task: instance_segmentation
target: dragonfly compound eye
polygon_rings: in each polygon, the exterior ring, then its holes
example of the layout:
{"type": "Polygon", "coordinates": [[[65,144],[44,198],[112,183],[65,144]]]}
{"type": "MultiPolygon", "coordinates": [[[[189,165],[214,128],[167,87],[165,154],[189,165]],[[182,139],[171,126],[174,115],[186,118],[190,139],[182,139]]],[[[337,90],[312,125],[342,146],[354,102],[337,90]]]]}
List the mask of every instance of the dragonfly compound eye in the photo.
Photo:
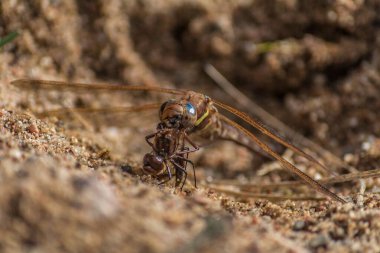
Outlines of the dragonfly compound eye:
{"type": "Polygon", "coordinates": [[[182,119],[182,125],[183,127],[188,129],[194,127],[194,124],[197,118],[197,113],[196,109],[192,104],[188,102],[189,103],[184,104],[184,115],[182,119]]]}
{"type": "Polygon", "coordinates": [[[194,106],[190,103],[186,103],[186,112],[193,116],[196,114],[196,111],[194,106]]]}

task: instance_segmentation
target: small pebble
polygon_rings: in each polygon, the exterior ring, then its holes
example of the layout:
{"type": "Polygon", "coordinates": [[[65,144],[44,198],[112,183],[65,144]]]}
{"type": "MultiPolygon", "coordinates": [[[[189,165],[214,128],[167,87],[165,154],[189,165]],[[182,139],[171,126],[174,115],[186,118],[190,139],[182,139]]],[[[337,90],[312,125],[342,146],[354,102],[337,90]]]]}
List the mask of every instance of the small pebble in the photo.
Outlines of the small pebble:
{"type": "Polygon", "coordinates": [[[78,139],[74,137],[72,137],[70,138],[71,144],[78,144],[78,139]]]}
{"type": "Polygon", "coordinates": [[[313,248],[325,247],[327,244],[327,240],[325,236],[323,235],[319,235],[315,237],[309,242],[310,247],[313,248]]]}
{"type": "Polygon", "coordinates": [[[129,174],[133,174],[133,168],[129,165],[122,165],[120,169],[124,172],[129,174]]]}
{"type": "Polygon", "coordinates": [[[29,125],[27,129],[29,133],[30,132],[32,134],[39,134],[39,130],[36,124],[34,123],[33,123],[29,125]]]}
{"type": "Polygon", "coordinates": [[[299,220],[295,222],[293,226],[293,230],[298,231],[303,230],[306,226],[306,222],[302,220],[299,220]]]}
{"type": "Polygon", "coordinates": [[[20,150],[16,149],[12,149],[9,151],[9,155],[13,158],[16,159],[20,159],[22,156],[22,154],[20,150]]]}

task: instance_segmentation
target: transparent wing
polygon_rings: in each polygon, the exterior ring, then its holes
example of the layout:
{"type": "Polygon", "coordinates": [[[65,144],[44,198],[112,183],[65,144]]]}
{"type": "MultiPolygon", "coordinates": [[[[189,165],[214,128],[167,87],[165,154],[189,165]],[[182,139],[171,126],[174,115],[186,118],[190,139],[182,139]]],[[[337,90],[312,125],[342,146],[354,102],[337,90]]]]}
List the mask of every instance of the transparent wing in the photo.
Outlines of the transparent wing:
{"type": "Polygon", "coordinates": [[[113,84],[85,83],[80,83],[57,81],[46,80],[28,79],[19,79],[11,82],[11,85],[21,88],[26,89],[39,89],[62,90],[71,90],[78,91],[83,90],[87,91],[89,90],[126,91],[147,91],[163,93],[177,95],[182,95],[187,91],[180,90],[149,86],[139,86],[117,85],[113,84]]]}
{"type": "MultiPolygon", "coordinates": [[[[241,183],[234,180],[217,180],[219,181],[214,181],[210,184],[229,186],[234,186],[243,189],[259,189],[263,190],[284,187],[295,187],[300,186],[305,184],[301,181],[288,181],[273,183],[241,183]]],[[[342,175],[335,176],[323,179],[317,180],[316,181],[322,184],[327,185],[352,181],[369,178],[373,178],[380,177],[380,169],[374,169],[376,170],[371,170],[360,172],[350,173],[342,175]]]]}
{"type": "Polygon", "coordinates": [[[49,116],[61,116],[65,114],[74,112],[78,113],[93,114],[108,114],[136,112],[148,111],[159,108],[161,104],[159,103],[152,103],[154,104],[149,104],[133,106],[115,107],[93,108],[64,108],[53,110],[45,111],[40,113],[36,113],[36,116],[44,117],[49,116]]]}
{"type": "Polygon", "coordinates": [[[219,192],[238,197],[243,198],[265,199],[275,201],[282,201],[286,200],[299,201],[321,201],[326,199],[324,197],[308,196],[299,196],[281,195],[269,194],[255,193],[233,189],[223,187],[219,186],[208,186],[209,188],[219,192]]]}
{"type": "MultiPolygon", "coordinates": [[[[228,120],[228,123],[237,128],[246,134],[251,140],[255,142],[266,152],[272,157],[281,163],[281,165],[290,171],[297,175],[316,190],[321,193],[333,199],[342,203],[346,203],[346,201],[341,198],[321,184],[313,179],[305,173],[300,170],[292,164],[287,161],[278,154],[272,150],[269,146],[260,140],[253,134],[249,131],[235,122],[226,118],[225,120],[228,120]]],[[[217,101],[217,105],[218,105],[227,110],[240,117],[237,113],[244,115],[235,109],[225,105],[217,101]]],[[[249,120],[245,120],[248,124],[251,120],[247,114],[249,120]]]]}
{"type": "Polygon", "coordinates": [[[331,171],[327,169],[324,165],[319,162],[314,158],[297,147],[285,140],[281,137],[274,133],[270,130],[262,123],[252,118],[247,114],[227,105],[218,101],[213,100],[214,103],[218,106],[232,113],[246,122],[252,126],[257,129],[262,133],[274,140],[278,142],[288,148],[292,150],[296,153],[304,157],[310,161],[316,164],[325,170],[326,172],[331,173],[331,171]]]}

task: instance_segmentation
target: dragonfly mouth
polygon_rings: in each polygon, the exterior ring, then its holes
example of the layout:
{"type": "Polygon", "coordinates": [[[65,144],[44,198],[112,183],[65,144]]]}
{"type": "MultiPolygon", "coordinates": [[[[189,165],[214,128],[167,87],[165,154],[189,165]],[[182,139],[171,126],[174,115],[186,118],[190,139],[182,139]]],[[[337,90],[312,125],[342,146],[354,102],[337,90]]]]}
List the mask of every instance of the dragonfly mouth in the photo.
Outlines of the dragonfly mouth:
{"type": "Polygon", "coordinates": [[[182,119],[182,116],[181,115],[177,115],[173,117],[168,119],[168,121],[171,125],[175,126],[173,125],[179,125],[182,119]]]}

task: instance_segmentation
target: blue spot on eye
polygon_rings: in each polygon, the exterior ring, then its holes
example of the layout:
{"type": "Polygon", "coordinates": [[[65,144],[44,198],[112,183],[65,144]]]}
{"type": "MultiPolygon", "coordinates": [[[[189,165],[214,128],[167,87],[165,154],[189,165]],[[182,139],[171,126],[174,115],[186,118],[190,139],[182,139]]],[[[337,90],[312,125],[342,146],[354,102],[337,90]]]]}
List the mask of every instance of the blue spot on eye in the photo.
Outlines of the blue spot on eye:
{"type": "Polygon", "coordinates": [[[187,103],[186,105],[186,109],[191,115],[195,115],[196,112],[194,107],[191,103],[187,103]]]}

